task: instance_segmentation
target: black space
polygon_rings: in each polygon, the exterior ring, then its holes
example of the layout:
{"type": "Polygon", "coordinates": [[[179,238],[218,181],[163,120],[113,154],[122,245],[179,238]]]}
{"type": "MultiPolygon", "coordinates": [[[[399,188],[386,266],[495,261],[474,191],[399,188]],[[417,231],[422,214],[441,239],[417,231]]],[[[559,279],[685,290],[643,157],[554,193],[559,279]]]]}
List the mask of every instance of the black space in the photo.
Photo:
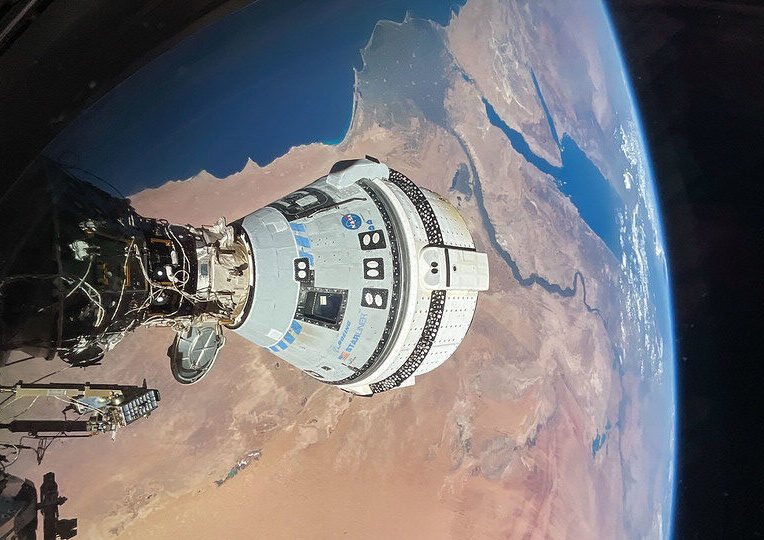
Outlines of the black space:
{"type": "Polygon", "coordinates": [[[610,0],[609,5],[638,102],[662,204],[674,290],[679,381],[678,484],[675,531],[680,538],[748,538],[764,536],[763,470],[761,453],[762,403],[762,272],[759,266],[762,234],[762,166],[764,162],[764,9],[752,3],[610,0]]]}
{"type": "MultiPolygon", "coordinates": [[[[680,538],[752,538],[764,536],[764,470],[761,459],[762,401],[762,271],[756,263],[761,259],[764,98],[764,9],[755,2],[608,0],[641,112],[663,210],[675,295],[680,402],[679,406],[677,532],[680,538]]],[[[157,0],[98,0],[90,2],[43,0],[26,18],[18,33],[0,43],[0,176],[5,186],[77,114],[144,63],[196,29],[247,3],[243,0],[191,0],[182,3],[157,0]]],[[[0,0],[0,22],[4,23],[22,1],[0,0]]]]}
{"type": "MultiPolygon", "coordinates": [[[[0,42],[0,148],[1,178],[6,182],[17,177],[21,170],[67,125],[82,111],[143,65],[188,35],[252,1],[248,0],[186,0],[179,2],[160,0],[38,0],[23,19],[0,42]]],[[[0,33],[25,5],[30,4],[29,0],[0,0],[0,33]]]]}

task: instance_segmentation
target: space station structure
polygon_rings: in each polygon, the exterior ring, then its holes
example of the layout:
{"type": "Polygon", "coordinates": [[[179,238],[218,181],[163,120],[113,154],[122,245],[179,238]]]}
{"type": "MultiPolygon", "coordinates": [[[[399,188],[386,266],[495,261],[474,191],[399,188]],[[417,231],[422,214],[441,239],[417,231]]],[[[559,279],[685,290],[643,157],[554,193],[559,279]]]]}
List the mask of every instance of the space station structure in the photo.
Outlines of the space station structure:
{"type": "Polygon", "coordinates": [[[196,383],[211,369],[225,341],[225,333],[233,331],[322,382],[362,396],[410,385],[450,357],[465,337],[475,312],[479,292],[489,287],[487,254],[478,252],[464,219],[446,199],[417,185],[401,173],[369,156],[336,163],[326,176],[236,221],[205,227],[170,224],[164,220],[140,216],[125,199],[117,199],[95,188],[76,185],[71,175],[51,185],[56,213],[57,262],[49,263],[48,280],[29,278],[22,268],[1,277],[6,308],[16,295],[32,305],[23,324],[21,313],[3,313],[4,335],[15,335],[20,348],[42,348],[47,357],[56,354],[77,366],[95,362],[137,326],[171,326],[178,332],[168,351],[172,372],[179,383],[196,383]],[[76,199],[79,205],[60,203],[76,199]],[[40,292],[46,282],[51,290],[40,292]]]}

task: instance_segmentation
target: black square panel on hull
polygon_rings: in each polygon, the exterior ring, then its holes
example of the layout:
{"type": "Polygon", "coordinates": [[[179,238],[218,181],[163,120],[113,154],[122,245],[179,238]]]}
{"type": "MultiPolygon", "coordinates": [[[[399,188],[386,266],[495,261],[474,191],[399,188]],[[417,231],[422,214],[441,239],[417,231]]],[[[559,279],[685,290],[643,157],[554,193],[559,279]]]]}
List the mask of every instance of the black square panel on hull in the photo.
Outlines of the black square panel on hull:
{"type": "Polygon", "coordinates": [[[387,305],[389,291],[387,289],[371,288],[364,288],[362,292],[361,305],[367,307],[378,309],[385,309],[387,305]]]}
{"type": "Polygon", "coordinates": [[[366,231],[358,234],[361,250],[372,250],[386,248],[386,243],[383,231],[379,230],[375,230],[371,231],[366,231]]]}
{"type": "Polygon", "coordinates": [[[364,279],[380,280],[384,279],[384,262],[382,258],[368,258],[363,260],[364,272],[364,279]]]}

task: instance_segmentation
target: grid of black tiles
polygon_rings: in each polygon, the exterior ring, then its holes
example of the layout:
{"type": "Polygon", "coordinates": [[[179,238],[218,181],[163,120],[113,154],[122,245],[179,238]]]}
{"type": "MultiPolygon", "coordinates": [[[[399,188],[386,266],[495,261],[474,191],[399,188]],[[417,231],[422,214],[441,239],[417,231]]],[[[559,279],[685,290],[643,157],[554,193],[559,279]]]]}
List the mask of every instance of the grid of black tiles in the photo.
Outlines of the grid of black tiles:
{"type": "Polygon", "coordinates": [[[412,375],[421,364],[429,352],[437,335],[443,315],[446,296],[446,290],[436,290],[431,292],[430,303],[426,320],[421,336],[409,357],[396,372],[383,380],[370,385],[372,392],[377,393],[395,388],[412,375]]]}
{"type": "Polygon", "coordinates": [[[412,201],[423,223],[429,244],[443,245],[443,236],[436,215],[429,202],[418,186],[404,175],[397,171],[390,169],[389,180],[402,190],[407,197],[412,201]]]}

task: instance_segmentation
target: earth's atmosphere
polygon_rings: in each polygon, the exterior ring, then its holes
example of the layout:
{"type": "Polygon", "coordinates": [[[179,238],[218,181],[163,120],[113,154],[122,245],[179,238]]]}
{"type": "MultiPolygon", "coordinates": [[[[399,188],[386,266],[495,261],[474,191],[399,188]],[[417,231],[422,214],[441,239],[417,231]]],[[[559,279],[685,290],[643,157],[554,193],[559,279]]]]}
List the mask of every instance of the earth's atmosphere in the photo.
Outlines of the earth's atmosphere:
{"type": "MultiPolygon", "coordinates": [[[[455,204],[467,221],[479,250],[490,253],[491,288],[481,295],[471,330],[453,358],[411,387],[366,398],[354,398],[314,380],[232,333],[212,373],[195,387],[180,387],[169,373],[165,352],[172,337],[170,330],[138,330],[107,356],[103,366],[63,372],[49,379],[133,383],[145,378],[162,392],[161,406],[152,417],[121,431],[113,443],[107,436],[54,443],[40,468],[24,457],[11,472],[39,481],[44,471],[54,470],[67,501],[61,516],[78,516],[83,538],[489,538],[498,537],[641,538],[670,536],[674,449],[674,365],[668,280],[658,208],[638,120],[606,12],[599,2],[509,2],[470,0],[442,22],[408,16],[402,21],[379,20],[361,53],[364,65],[355,71],[351,124],[338,145],[317,142],[296,146],[263,167],[250,160],[241,171],[220,179],[204,171],[188,179],[137,192],[131,199],[139,213],[182,223],[212,223],[221,215],[233,220],[323,175],[336,160],[372,154],[455,204]]],[[[19,363],[0,372],[4,384],[58,367],[41,361],[19,363]]],[[[226,131],[198,136],[225,140],[226,131]]]]}

